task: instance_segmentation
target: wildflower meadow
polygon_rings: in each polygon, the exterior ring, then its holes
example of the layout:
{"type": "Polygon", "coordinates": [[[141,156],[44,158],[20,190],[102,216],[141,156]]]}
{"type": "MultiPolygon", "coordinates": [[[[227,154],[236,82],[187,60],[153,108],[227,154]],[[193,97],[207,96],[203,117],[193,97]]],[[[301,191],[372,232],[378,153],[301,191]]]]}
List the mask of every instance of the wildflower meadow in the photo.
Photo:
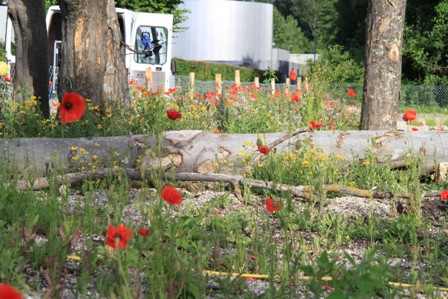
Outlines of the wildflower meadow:
{"type": "MultiPolygon", "coordinates": [[[[46,119],[41,116],[36,98],[31,95],[23,102],[14,102],[7,91],[1,97],[0,138],[19,144],[23,138],[71,138],[137,135],[160,135],[167,131],[198,130],[216,134],[256,134],[256,140],[243,140],[237,162],[228,162],[225,156],[217,157],[212,166],[216,169],[238,169],[239,182],[176,179],[175,167],[150,166],[133,169],[139,175],[133,176],[121,164],[121,158],[111,153],[93,154],[75,143],[69,158],[73,169],[49,169],[46,178],[48,185],[44,188],[33,188],[33,183],[40,178],[31,171],[20,172],[8,157],[14,153],[3,154],[1,159],[0,198],[0,298],[323,298],[445,298],[448,294],[448,185],[446,178],[422,171],[424,165],[418,154],[408,156],[404,166],[393,168],[379,162],[371,149],[349,162],[341,155],[329,155],[307,138],[293,145],[293,151],[280,152],[266,141],[266,134],[276,132],[292,132],[301,128],[308,134],[323,131],[338,133],[359,129],[361,92],[350,88],[342,98],[332,98],[315,83],[306,82],[289,92],[264,87],[231,85],[224,88],[221,95],[211,91],[201,94],[179,89],[148,91],[131,83],[131,102],[111,101],[96,107],[76,93],[66,93],[60,102],[53,98],[51,118],[46,119]],[[71,180],[70,172],[83,179],[71,180]],[[88,175],[102,170],[104,175],[88,175]],[[292,190],[301,189],[302,197],[292,190]],[[19,182],[31,183],[19,187],[19,182]]],[[[403,107],[397,117],[405,130],[411,132],[428,130],[444,132],[447,119],[430,124],[430,115],[422,117],[418,107],[403,107]]],[[[10,90],[10,79],[2,76],[0,84],[2,90],[10,90]]],[[[150,156],[164,149],[149,148],[144,154],[150,156]]],[[[137,163],[144,157],[135,157],[137,163]]]]}

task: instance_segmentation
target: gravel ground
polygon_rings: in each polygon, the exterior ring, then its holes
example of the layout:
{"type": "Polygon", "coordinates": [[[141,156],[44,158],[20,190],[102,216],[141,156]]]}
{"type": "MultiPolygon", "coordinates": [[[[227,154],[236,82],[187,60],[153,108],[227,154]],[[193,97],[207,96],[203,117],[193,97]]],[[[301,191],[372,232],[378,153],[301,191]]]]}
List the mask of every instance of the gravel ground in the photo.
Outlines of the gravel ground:
{"type": "MultiPolygon", "coordinates": [[[[322,214],[345,215],[349,221],[358,217],[367,217],[372,214],[385,221],[391,220],[398,215],[397,209],[398,205],[390,200],[382,200],[353,197],[339,197],[328,199],[322,206],[322,214]]],[[[199,210],[211,200],[221,195],[228,195],[228,204],[220,212],[223,217],[235,212],[240,212],[247,208],[252,209],[258,202],[260,207],[263,208],[263,199],[254,197],[248,205],[240,201],[230,192],[206,190],[209,186],[193,183],[183,183],[184,200],[178,213],[183,213],[183,209],[199,210]]],[[[433,225],[432,234],[437,235],[443,234],[448,236],[448,230],[442,227],[440,223],[446,223],[447,211],[447,205],[441,204],[439,199],[424,199],[422,212],[424,218],[429,220],[433,225]]],[[[133,189],[129,192],[130,201],[124,210],[122,217],[122,223],[144,223],[143,218],[139,211],[139,203],[142,196],[149,199],[152,195],[156,194],[156,190],[151,188],[133,189]]],[[[340,262],[345,262],[343,252],[347,252],[357,262],[361,261],[369,245],[367,241],[353,241],[344,248],[339,249],[341,258],[340,262]]],[[[246,281],[245,294],[240,294],[240,298],[262,296],[270,287],[269,282],[261,279],[246,281]]],[[[65,288],[62,298],[70,299],[75,297],[70,291],[76,284],[76,276],[79,271],[79,264],[75,261],[69,260],[67,266],[68,272],[66,273],[65,288]]],[[[69,204],[65,212],[69,214],[76,213],[85,209],[83,197],[80,193],[71,193],[69,197],[69,204]]],[[[73,249],[75,254],[86,248],[86,240],[90,238],[99,243],[104,243],[104,236],[89,236],[81,233],[73,249]]],[[[30,275],[29,285],[36,285],[35,279],[40,279],[43,292],[47,287],[43,273],[35,273],[29,268],[24,271],[30,275]]],[[[107,194],[103,192],[96,192],[92,203],[97,206],[107,207],[109,203],[107,194]]],[[[403,258],[389,259],[390,266],[401,266],[404,271],[411,270],[412,262],[403,258]]],[[[223,298],[215,281],[211,278],[208,285],[211,295],[207,298],[223,298]]],[[[295,199],[293,202],[298,213],[304,210],[308,203],[300,199],[295,199]]],[[[297,286],[296,298],[312,297],[303,286],[297,286]]],[[[311,243],[317,237],[314,233],[306,232],[299,232],[300,236],[311,243]]],[[[38,294],[25,296],[29,299],[39,299],[44,297],[38,294]]],[[[448,298],[448,292],[440,292],[437,298],[448,298]]],[[[404,299],[410,295],[409,290],[405,290],[402,294],[404,299]]],[[[46,242],[44,238],[37,236],[35,242],[46,242]]],[[[423,272],[427,265],[418,265],[423,272]]],[[[91,298],[100,298],[92,291],[91,298]]],[[[278,235],[278,242],[282,242],[282,237],[278,235]]],[[[315,256],[309,256],[309,260],[313,260],[315,256]]],[[[419,295],[414,298],[426,298],[419,295]]],[[[62,188],[60,192],[68,192],[62,188]]]]}

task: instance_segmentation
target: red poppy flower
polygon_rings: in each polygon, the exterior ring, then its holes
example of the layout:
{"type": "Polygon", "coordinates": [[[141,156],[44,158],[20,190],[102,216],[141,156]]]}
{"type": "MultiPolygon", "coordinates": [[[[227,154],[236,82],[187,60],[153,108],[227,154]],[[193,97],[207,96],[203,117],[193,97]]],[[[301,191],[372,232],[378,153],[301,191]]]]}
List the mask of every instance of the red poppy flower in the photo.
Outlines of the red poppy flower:
{"type": "Polygon", "coordinates": [[[134,78],[131,78],[129,81],[129,85],[134,85],[136,81],[134,78]]]}
{"type": "Polygon", "coordinates": [[[0,283],[0,299],[23,299],[23,297],[21,293],[16,289],[12,286],[4,283],[0,283]]]}
{"type": "Polygon", "coordinates": [[[300,101],[300,99],[297,93],[292,93],[291,96],[291,102],[294,102],[299,103],[300,101]]]}
{"type": "Polygon", "coordinates": [[[76,93],[65,92],[62,102],[60,106],[60,119],[63,124],[75,122],[81,119],[86,109],[86,104],[84,98],[80,95],[76,93]]]}
{"type": "Polygon", "coordinates": [[[405,110],[403,116],[403,120],[407,122],[410,121],[412,121],[416,119],[417,112],[414,110],[405,110]]]}
{"type": "Polygon", "coordinates": [[[440,195],[441,199],[445,201],[447,201],[448,199],[448,190],[445,190],[441,192],[440,195]]]}
{"type": "Polygon", "coordinates": [[[349,89],[348,90],[348,95],[353,98],[356,97],[356,94],[352,88],[351,88],[349,89]]]}
{"type": "Polygon", "coordinates": [[[142,91],[142,89],[143,89],[141,85],[138,85],[134,88],[138,91],[142,91]]]}
{"type": "Polygon", "coordinates": [[[49,87],[52,87],[53,86],[53,82],[51,81],[49,81],[49,87]]]}
{"type": "Polygon", "coordinates": [[[171,109],[169,110],[167,110],[167,114],[168,118],[170,118],[172,120],[180,119],[182,117],[181,113],[178,112],[178,111],[171,109]]]}
{"type": "Polygon", "coordinates": [[[214,129],[214,133],[216,134],[220,134],[221,133],[219,129],[214,129]]]}
{"type": "Polygon", "coordinates": [[[268,198],[266,201],[266,209],[270,212],[272,213],[280,210],[283,205],[281,202],[275,202],[272,198],[268,198]]]}
{"type": "Polygon", "coordinates": [[[114,248],[126,248],[128,241],[133,238],[133,234],[132,230],[125,226],[121,224],[115,228],[113,225],[109,225],[107,229],[107,236],[105,240],[106,244],[111,247],[114,248]]]}
{"type": "Polygon", "coordinates": [[[291,69],[289,74],[290,80],[295,80],[297,79],[297,75],[294,69],[291,69]]]}
{"type": "Polygon", "coordinates": [[[414,131],[418,131],[420,130],[416,127],[412,127],[411,130],[414,131]]]}
{"type": "Polygon", "coordinates": [[[335,130],[336,128],[336,126],[333,120],[332,119],[329,123],[332,130],[335,130]]]}
{"type": "Polygon", "coordinates": [[[171,186],[165,186],[162,190],[161,195],[162,197],[168,204],[173,205],[181,204],[182,202],[182,195],[175,187],[171,186]]]}
{"type": "Polygon", "coordinates": [[[321,288],[326,289],[330,291],[333,291],[335,289],[331,286],[326,284],[321,286],[323,287],[321,288]]]}
{"type": "Polygon", "coordinates": [[[4,76],[4,80],[7,82],[12,82],[12,80],[10,76],[4,76]]]}
{"type": "Polygon", "coordinates": [[[138,234],[144,237],[149,236],[150,234],[150,230],[148,229],[143,228],[139,228],[138,230],[138,234]]]}
{"type": "Polygon", "coordinates": [[[214,91],[210,91],[205,94],[207,95],[205,95],[208,100],[213,100],[211,99],[215,96],[215,92],[214,91]]]}
{"type": "Polygon", "coordinates": [[[312,130],[322,127],[323,123],[321,122],[317,122],[314,120],[312,120],[308,123],[310,123],[311,127],[312,130]]]}
{"type": "Polygon", "coordinates": [[[258,151],[263,154],[266,155],[270,153],[270,149],[269,148],[267,145],[260,145],[262,146],[258,146],[257,152],[258,151]]]}

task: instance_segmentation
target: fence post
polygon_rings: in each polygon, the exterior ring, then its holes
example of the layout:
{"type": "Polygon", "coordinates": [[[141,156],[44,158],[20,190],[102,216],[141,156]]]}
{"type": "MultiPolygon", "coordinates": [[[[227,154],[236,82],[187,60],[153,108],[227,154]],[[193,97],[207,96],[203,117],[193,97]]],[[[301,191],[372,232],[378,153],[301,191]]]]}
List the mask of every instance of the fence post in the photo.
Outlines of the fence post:
{"type": "Polygon", "coordinates": [[[273,96],[275,93],[275,79],[273,78],[271,78],[271,92],[273,96]]]}
{"type": "Polygon", "coordinates": [[[194,72],[190,72],[189,75],[189,89],[188,93],[190,94],[190,99],[192,100],[194,98],[195,88],[195,74],[194,72]]]}
{"type": "Polygon", "coordinates": [[[254,86],[257,88],[259,88],[259,77],[255,77],[254,80],[254,86]]]}
{"type": "Polygon", "coordinates": [[[221,74],[215,74],[215,84],[216,94],[217,96],[221,96],[222,94],[222,87],[221,74]]]}
{"type": "Polygon", "coordinates": [[[152,69],[149,67],[147,67],[146,70],[146,90],[150,92],[152,91],[153,87],[153,78],[152,69]]]}
{"type": "Polygon", "coordinates": [[[301,87],[302,79],[303,78],[299,77],[297,79],[297,84],[296,88],[300,90],[302,90],[301,87]]]}
{"type": "Polygon", "coordinates": [[[303,80],[303,86],[306,91],[308,92],[312,91],[310,89],[310,87],[309,83],[306,78],[303,80]]]}
{"type": "Polygon", "coordinates": [[[235,84],[238,88],[240,85],[240,72],[239,70],[235,70],[235,84]]]}
{"type": "Polygon", "coordinates": [[[286,78],[286,84],[285,91],[288,96],[290,92],[290,78],[286,78]]]}

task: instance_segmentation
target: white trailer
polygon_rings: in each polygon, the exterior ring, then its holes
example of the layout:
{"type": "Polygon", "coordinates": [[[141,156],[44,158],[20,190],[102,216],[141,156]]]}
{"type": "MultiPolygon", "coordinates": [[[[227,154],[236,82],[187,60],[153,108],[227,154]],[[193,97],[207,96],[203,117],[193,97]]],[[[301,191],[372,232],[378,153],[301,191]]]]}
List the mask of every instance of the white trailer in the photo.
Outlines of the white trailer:
{"type": "Polygon", "coordinates": [[[4,43],[5,47],[6,55],[6,59],[9,65],[14,64],[15,60],[15,56],[13,55],[12,54],[12,45],[14,37],[12,23],[7,14],[7,6],[3,5],[0,5],[0,42],[4,43]]]}
{"type": "MultiPolygon", "coordinates": [[[[153,76],[153,88],[155,89],[163,86],[165,90],[174,86],[174,80],[171,68],[172,46],[173,20],[173,15],[169,14],[163,14],[136,12],[127,9],[117,8],[116,9],[123,41],[126,46],[125,64],[129,79],[134,79],[136,85],[146,86],[146,68],[151,68],[153,76]]],[[[59,6],[51,6],[47,13],[46,19],[50,52],[50,58],[53,57],[52,62],[53,70],[57,70],[57,67],[60,62],[58,48],[60,47],[62,35],[61,30],[61,14],[59,6]]]]}
{"type": "MultiPolygon", "coordinates": [[[[153,88],[155,89],[163,86],[165,90],[174,86],[174,79],[171,68],[173,23],[173,15],[169,14],[162,14],[138,12],[120,8],[116,8],[118,18],[123,41],[127,45],[124,56],[126,69],[129,79],[134,79],[136,85],[146,86],[146,68],[151,68],[153,76],[153,88]]],[[[62,18],[59,6],[51,6],[48,11],[46,17],[50,59],[52,68],[52,76],[51,80],[56,84],[57,71],[60,64],[60,50],[62,35],[62,18]]],[[[5,17],[7,26],[5,28],[5,47],[7,54],[7,59],[14,63],[15,58],[11,52],[11,45],[13,41],[13,30],[9,18],[5,17]]]]}

